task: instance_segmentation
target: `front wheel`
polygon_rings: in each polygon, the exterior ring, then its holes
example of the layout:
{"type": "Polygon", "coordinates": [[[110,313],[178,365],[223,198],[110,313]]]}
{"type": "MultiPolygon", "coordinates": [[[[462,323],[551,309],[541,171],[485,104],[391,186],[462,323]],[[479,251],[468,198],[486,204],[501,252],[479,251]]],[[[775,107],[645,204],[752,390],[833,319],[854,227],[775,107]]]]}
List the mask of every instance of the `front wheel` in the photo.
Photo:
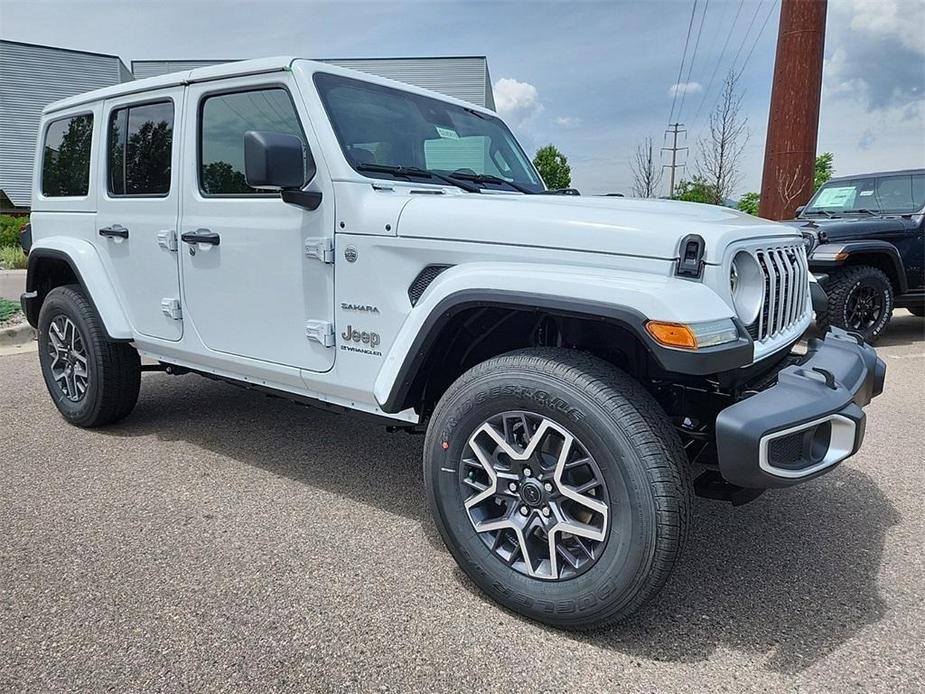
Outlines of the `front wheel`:
{"type": "Polygon", "coordinates": [[[581,629],[601,627],[631,615],[662,588],[675,564],[687,533],[691,494],[683,450],[663,410],[637,382],[604,361],[570,350],[536,349],[496,357],[473,368],[454,383],[440,401],[431,420],[425,445],[424,470],[430,502],[442,537],[461,568],[492,598],[527,617],[564,628],[581,629]]]}
{"type": "Polygon", "coordinates": [[[878,340],[889,322],[894,304],[894,292],[889,279],[883,271],[874,267],[859,265],[839,270],[831,275],[831,279],[826,288],[828,303],[826,311],[820,318],[820,326],[824,332],[831,324],[859,334],[871,344],[878,340]]]}
{"type": "Polygon", "coordinates": [[[93,427],[112,423],[128,415],[136,403],[140,387],[140,359],[136,350],[128,344],[110,341],[94,308],[79,286],[71,285],[56,288],[49,292],[42,305],[38,322],[38,340],[40,365],[49,394],[63,417],[72,424],[82,427],[93,427]]]}

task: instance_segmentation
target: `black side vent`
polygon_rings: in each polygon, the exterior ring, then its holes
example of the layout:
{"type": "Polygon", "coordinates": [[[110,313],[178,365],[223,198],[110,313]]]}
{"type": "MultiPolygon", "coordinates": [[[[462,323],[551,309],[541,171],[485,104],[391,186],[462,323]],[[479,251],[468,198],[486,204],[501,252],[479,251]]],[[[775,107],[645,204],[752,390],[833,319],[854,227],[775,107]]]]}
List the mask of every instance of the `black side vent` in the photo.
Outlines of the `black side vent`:
{"type": "Polygon", "coordinates": [[[453,266],[451,265],[428,265],[421,270],[409,287],[408,292],[409,299],[412,306],[416,304],[424,292],[437,276],[445,270],[453,266]]]}

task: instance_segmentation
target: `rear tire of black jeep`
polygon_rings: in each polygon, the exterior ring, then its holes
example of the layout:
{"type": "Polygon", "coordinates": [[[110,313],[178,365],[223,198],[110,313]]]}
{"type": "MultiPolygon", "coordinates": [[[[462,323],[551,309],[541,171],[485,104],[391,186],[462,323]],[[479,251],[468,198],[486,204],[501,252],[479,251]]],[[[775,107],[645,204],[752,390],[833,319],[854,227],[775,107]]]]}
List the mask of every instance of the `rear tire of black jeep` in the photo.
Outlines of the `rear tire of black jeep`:
{"type": "Polygon", "coordinates": [[[38,321],[38,340],[40,365],[49,394],[64,418],[76,426],[87,428],[110,424],[127,416],[136,404],[140,388],[140,357],[130,344],[110,341],[95,309],[78,285],[69,285],[52,289],[43,302],[38,321]]]}
{"type": "Polygon", "coordinates": [[[916,316],[921,317],[925,316],[925,306],[911,306],[906,309],[911,313],[916,316]]]}
{"type": "Polygon", "coordinates": [[[823,332],[833,325],[859,334],[869,343],[874,344],[883,333],[890,319],[894,305],[894,292],[889,279],[883,271],[874,267],[859,265],[845,268],[832,273],[825,288],[828,298],[827,310],[818,319],[819,327],[823,332]]]}
{"type": "Polygon", "coordinates": [[[636,612],[663,587],[678,559],[688,533],[692,493],[686,458],[677,435],[661,407],[639,383],[612,365],[589,355],[571,350],[543,348],[518,351],[491,359],[464,373],[441,398],[430,421],[424,449],[425,484],[435,521],[448,548],[464,572],[491,598],[522,615],[561,628],[579,630],[599,628],[621,621],[636,612]]]}

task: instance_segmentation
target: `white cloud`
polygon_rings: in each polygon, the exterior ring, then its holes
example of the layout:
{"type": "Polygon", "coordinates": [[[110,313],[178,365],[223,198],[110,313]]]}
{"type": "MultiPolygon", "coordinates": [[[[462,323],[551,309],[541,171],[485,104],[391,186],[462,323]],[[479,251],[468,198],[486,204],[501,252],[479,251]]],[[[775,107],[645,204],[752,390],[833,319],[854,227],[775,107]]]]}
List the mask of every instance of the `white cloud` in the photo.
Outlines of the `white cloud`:
{"type": "Polygon", "coordinates": [[[543,111],[543,106],[539,99],[537,90],[534,85],[509,78],[501,78],[496,81],[493,87],[495,104],[498,112],[512,127],[518,128],[524,123],[543,111]]]}
{"type": "Polygon", "coordinates": [[[574,116],[559,116],[555,118],[555,123],[560,126],[566,128],[571,128],[576,127],[581,124],[581,118],[574,116]]]}
{"type": "Polygon", "coordinates": [[[695,81],[685,82],[672,84],[668,91],[668,96],[672,97],[683,94],[694,94],[702,92],[703,88],[701,84],[695,81]]]}

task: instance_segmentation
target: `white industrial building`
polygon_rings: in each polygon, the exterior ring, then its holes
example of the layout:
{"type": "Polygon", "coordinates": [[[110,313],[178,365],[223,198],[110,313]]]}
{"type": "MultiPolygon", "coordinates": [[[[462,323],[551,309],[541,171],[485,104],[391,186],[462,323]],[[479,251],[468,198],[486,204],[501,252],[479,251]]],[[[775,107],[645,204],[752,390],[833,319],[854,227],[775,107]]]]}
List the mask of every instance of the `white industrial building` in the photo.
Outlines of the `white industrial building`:
{"type": "MultiPolygon", "coordinates": [[[[42,109],[49,103],[83,92],[135,79],[139,79],[231,61],[144,60],[132,61],[130,70],[118,56],[10,41],[0,40],[0,208],[28,208],[31,200],[31,179],[36,136],[42,109]]],[[[452,57],[319,59],[324,62],[396,80],[431,90],[491,109],[495,108],[487,60],[484,56],[452,57]]]]}

